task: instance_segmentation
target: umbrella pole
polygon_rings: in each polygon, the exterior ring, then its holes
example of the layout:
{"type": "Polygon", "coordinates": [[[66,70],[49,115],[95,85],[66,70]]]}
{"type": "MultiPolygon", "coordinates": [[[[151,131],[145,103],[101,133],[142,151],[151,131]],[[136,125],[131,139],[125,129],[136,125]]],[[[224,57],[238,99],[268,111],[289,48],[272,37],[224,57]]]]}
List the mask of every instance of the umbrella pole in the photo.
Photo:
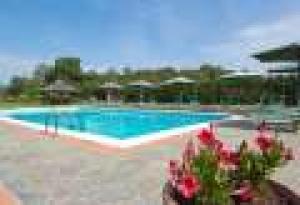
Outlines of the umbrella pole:
{"type": "MultiPolygon", "coordinates": [[[[59,118],[58,114],[59,115],[56,111],[55,116],[55,136],[59,135],[58,134],[58,116],[59,118]]],[[[61,96],[60,101],[59,105],[60,104],[62,104],[62,100],[63,100],[61,96]]]]}
{"type": "Polygon", "coordinates": [[[142,102],[143,98],[142,100],[142,94],[140,92],[140,98],[139,96],[140,100],[139,99],[140,103],[139,101],[140,108],[142,106],[142,102]]]}
{"type": "MultiPolygon", "coordinates": [[[[44,129],[45,134],[48,134],[48,123],[50,113],[47,118],[47,114],[45,114],[45,131],[44,129]]],[[[47,98],[46,94],[43,95],[45,95],[44,102],[46,105],[47,98]]]]}
{"type": "Polygon", "coordinates": [[[295,87],[296,96],[296,105],[298,105],[299,107],[300,101],[300,92],[299,94],[300,86],[300,62],[297,62],[296,77],[296,84],[295,82],[296,86],[295,85],[296,89],[295,87]]]}
{"type": "Polygon", "coordinates": [[[142,102],[143,98],[141,88],[139,91],[139,106],[141,107],[142,106],[142,102]]]}
{"type": "Polygon", "coordinates": [[[46,113],[45,115],[45,124],[44,133],[47,134],[48,132],[48,117],[49,117],[46,113]]]}
{"type": "Polygon", "coordinates": [[[111,97],[110,93],[111,92],[107,91],[107,105],[110,105],[111,97]]]}
{"type": "Polygon", "coordinates": [[[59,114],[55,113],[55,138],[58,132],[58,115],[59,114]]]}
{"type": "Polygon", "coordinates": [[[183,104],[182,100],[183,102],[183,94],[181,90],[180,92],[180,99],[179,106],[182,107],[182,102],[183,104]]]}

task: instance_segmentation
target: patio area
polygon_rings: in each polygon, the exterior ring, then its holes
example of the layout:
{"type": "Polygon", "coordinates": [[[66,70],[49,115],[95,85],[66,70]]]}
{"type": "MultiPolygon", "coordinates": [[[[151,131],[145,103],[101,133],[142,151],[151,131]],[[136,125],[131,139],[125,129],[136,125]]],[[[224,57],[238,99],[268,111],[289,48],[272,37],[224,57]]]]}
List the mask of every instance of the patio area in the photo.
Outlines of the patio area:
{"type": "MultiPolygon", "coordinates": [[[[79,204],[126,205],[156,205],[161,204],[161,191],[166,179],[166,166],[169,159],[178,158],[182,149],[184,142],[188,140],[189,136],[174,137],[164,140],[126,150],[105,147],[98,144],[85,142],[64,137],[50,138],[25,128],[15,126],[2,121],[0,125],[0,181],[20,199],[23,204],[33,205],[38,204],[75,205],[79,204]]],[[[294,148],[296,159],[278,171],[274,178],[300,194],[300,176],[298,152],[300,141],[299,134],[284,133],[279,136],[284,138],[285,143],[294,148]]],[[[239,142],[246,137],[252,137],[253,131],[229,127],[220,127],[218,131],[222,139],[233,145],[239,142]]]]}

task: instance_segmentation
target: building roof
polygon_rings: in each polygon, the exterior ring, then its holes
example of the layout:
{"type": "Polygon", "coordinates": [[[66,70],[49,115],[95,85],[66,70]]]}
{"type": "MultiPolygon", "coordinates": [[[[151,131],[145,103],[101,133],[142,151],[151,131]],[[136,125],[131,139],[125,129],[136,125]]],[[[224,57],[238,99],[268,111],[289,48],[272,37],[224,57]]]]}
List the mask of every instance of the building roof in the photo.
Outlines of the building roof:
{"type": "Polygon", "coordinates": [[[239,72],[235,72],[228,74],[222,75],[221,78],[224,79],[238,78],[249,77],[256,77],[263,76],[263,73],[259,72],[245,72],[237,71],[239,72]]]}
{"type": "Polygon", "coordinates": [[[197,82],[195,81],[185,77],[175,77],[177,78],[173,78],[165,81],[161,83],[161,85],[165,85],[180,84],[193,84],[197,82]]]}
{"type": "Polygon", "coordinates": [[[260,52],[253,55],[251,56],[262,62],[300,62],[300,45],[296,43],[293,43],[288,45],[260,52]]]}

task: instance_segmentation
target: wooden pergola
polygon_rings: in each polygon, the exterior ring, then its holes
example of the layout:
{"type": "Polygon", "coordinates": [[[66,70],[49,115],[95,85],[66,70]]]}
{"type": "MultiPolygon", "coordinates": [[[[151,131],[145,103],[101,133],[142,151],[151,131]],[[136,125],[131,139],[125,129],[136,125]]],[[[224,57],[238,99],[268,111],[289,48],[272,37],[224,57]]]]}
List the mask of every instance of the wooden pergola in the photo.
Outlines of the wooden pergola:
{"type": "Polygon", "coordinates": [[[56,99],[56,104],[63,104],[65,99],[69,98],[70,95],[76,93],[76,88],[73,86],[68,84],[63,80],[57,79],[55,82],[49,85],[42,89],[46,98],[47,96],[49,101],[52,97],[56,99]]]}
{"type": "MultiPolygon", "coordinates": [[[[254,58],[258,60],[262,63],[275,63],[279,65],[283,63],[288,63],[289,65],[290,66],[279,67],[279,69],[272,69],[268,68],[268,72],[272,75],[276,74],[279,75],[283,76],[285,75],[292,76],[291,80],[292,88],[292,92],[289,97],[291,100],[290,104],[295,105],[300,103],[300,49],[300,45],[295,43],[260,52],[253,55],[254,58]]],[[[285,96],[285,93],[282,94],[285,96]]]]}
{"type": "MultiPolygon", "coordinates": [[[[238,105],[242,103],[242,91],[241,86],[242,82],[244,82],[249,79],[252,81],[253,78],[257,78],[261,77],[261,74],[257,72],[242,72],[238,71],[220,76],[221,82],[219,82],[219,89],[218,87],[220,97],[219,102],[220,100],[220,104],[226,103],[229,104],[233,104],[238,105]]],[[[255,82],[251,83],[254,84],[255,82]]]]}
{"type": "Polygon", "coordinates": [[[105,82],[104,84],[100,85],[100,89],[105,91],[106,97],[105,95],[105,100],[109,106],[112,101],[115,102],[120,101],[120,91],[122,88],[122,86],[115,82],[105,82]]]}

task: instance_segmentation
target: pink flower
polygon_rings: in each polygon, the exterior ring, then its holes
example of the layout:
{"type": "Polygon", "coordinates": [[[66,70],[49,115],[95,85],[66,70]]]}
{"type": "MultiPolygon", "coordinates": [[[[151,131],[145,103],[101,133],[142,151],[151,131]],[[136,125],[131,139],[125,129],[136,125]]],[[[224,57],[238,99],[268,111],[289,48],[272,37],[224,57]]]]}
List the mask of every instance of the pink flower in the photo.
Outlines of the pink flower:
{"type": "Polygon", "coordinates": [[[196,193],[200,190],[200,184],[195,176],[190,174],[186,174],[188,175],[184,175],[177,187],[179,192],[186,198],[190,198],[194,197],[196,193]]]}
{"type": "Polygon", "coordinates": [[[187,143],[183,153],[183,161],[185,162],[189,162],[194,159],[194,158],[196,154],[195,146],[192,140],[189,140],[191,141],[187,141],[189,142],[187,143]]]}
{"type": "Polygon", "coordinates": [[[238,153],[230,150],[228,149],[222,149],[217,152],[217,154],[219,159],[219,163],[220,167],[224,168],[225,169],[235,170],[239,164],[240,162],[240,157],[238,153]]]}
{"type": "Polygon", "coordinates": [[[211,122],[209,125],[209,129],[212,134],[214,131],[214,126],[211,122]]]}
{"type": "Polygon", "coordinates": [[[173,185],[171,186],[176,186],[179,176],[180,169],[179,164],[179,162],[175,160],[170,160],[169,163],[168,172],[169,170],[169,182],[173,185]]]}
{"type": "Polygon", "coordinates": [[[170,160],[169,163],[169,167],[170,173],[174,173],[174,171],[177,171],[179,167],[179,162],[176,160],[170,160]]]}
{"type": "Polygon", "coordinates": [[[205,145],[208,146],[212,146],[214,144],[215,140],[215,138],[213,132],[211,130],[203,129],[198,133],[198,135],[197,136],[200,142],[205,145]]]}
{"type": "Polygon", "coordinates": [[[267,137],[263,135],[261,135],[256,138],[256,143],[260,149],[261,151],[265,152],[269,150],[273,145],[273,141],[274,142],[272,138],[267,137]]]}
{"type": "Polygon", "coordinates": [[[215,140],[214,143],[214,148],[216,152],[218,152],[223,149],[224,145],[220,140],[215,140]]]}
{"type": "Polygon", "coordinates": [[[244,184],[240,186],[239,189],[238,189],[234,191],[234,196],[236,196],[239,201],[242,202],[248,202],[252,201],[252,200],[254,196],[253,197],[253,192],[251,186],[248,184],[244,184]]]}

